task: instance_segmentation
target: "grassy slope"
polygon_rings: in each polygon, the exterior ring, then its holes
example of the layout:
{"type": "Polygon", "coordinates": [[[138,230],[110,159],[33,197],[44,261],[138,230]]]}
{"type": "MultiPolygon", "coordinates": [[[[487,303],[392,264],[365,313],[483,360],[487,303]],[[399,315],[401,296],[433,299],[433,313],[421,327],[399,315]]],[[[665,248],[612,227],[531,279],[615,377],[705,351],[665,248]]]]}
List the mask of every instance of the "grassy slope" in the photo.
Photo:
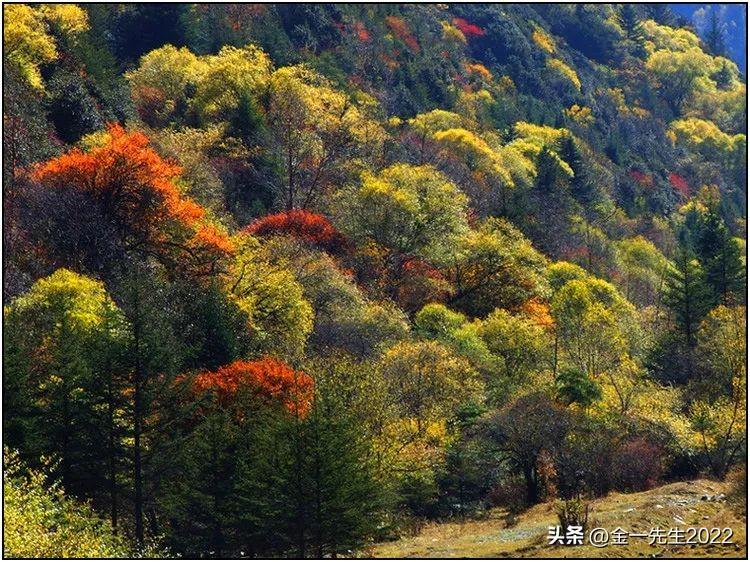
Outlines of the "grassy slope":
{"type": "Polygon", "coordinates": [[[452,523],[432,524],[425,526],[417,536],[374,546],[364,554],[374,557],[549,557],[698,557],[744,558],[746,554],[745,506],[732,503],[700,501],[703,494],[729,493],[729,485],[706,480],[670,484],[645,492],[630,494],[615,493],[592,502],[589,520],[590,527],[602,527],[611,531],[619,526],[630,532],[647,532],[653,527],[730,527],[734,529],[733,545],[704,545],[692,546],[649,545],[646,539],[631,538],[628,545],[597,548],[587,545],[579,547],[547,546],[547,527],[558,523],[551,503],[539,505],[522,514],[509,526],[506,512],[495,510],[486,519],[452,523]],[[675,518],[681,518],[685,525],[678,524],[675,518]]]}

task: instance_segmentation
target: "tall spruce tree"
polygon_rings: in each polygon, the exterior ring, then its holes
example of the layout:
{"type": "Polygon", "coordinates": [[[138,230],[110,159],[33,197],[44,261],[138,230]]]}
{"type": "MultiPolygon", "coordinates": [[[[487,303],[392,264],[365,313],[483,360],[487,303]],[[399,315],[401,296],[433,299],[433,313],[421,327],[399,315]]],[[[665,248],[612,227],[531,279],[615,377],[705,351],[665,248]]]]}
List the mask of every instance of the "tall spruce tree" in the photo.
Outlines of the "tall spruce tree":
{"type": "Polygon", "coordinates": [[[716,56],[726,56],[726,28],[721,16],[716,6],[711,6],[708,10],[707,20],[705,26],[705,34],[704,41],[710,53],[716,56]]]}
{"type": "Polygon", "coordinates": [[[635,56],[642,57],[646,55],[645,46],[645,36],[642,23],[636,6],[632,4],[625,4],[620,7],[618,18],[618,23],[623,30],[626,38],[630,44],[630,50],[635,56]]]}
{"type": "Polygon", "coordinates": [[[705,280],[705,275],[698,261],[688,249],[681,248],[676,258],[674,266],[667,274],[664,298],[664,302],[673,314],[677,328],[686,346],[691,349],[695,346],[697,333],[700,322],[710,309],[712,297],[710,289],[705,280]]]}
{"type": "Polygon", "coordinates": [[[696,251],[705,275],[706,281],[712,292],[713,300],[712,304],[720,304],[730,305],[744,300],[745,278],[745,269],[742,258],[742,251],[738,243],[731,235],[716,208],[711,208],[700,217],[699,227],[695,239],[696,251]]]}

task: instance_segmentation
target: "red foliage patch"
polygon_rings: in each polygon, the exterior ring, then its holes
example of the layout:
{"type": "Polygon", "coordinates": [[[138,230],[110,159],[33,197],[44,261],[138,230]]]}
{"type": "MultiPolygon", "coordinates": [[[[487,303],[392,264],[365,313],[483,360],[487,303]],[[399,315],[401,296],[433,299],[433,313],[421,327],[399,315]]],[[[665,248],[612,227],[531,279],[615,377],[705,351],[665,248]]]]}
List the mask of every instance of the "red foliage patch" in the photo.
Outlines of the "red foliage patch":
{"type": "Polygon", "coordinates": [[[613,462],[613,480],[618,489],[625,491],[642,491],[656,486],[662,473],[662,463],[663,451],[661,447],[646,440],[641,437],[634,437],[619,446],[614,455],[613,462]]]}
{"type": "Polygon", "coordinates": [[[639,170],[634,169],[629,172],[629,176],[636,181],[642,185],[649,187],[653,186],[653,180],[651,176],[639,170]]]}
{"type": "Polygon", "coordinates": [[[354,33],[357,37],[359,41],[364,42],[370,41],[371,37],[369,32],[362,22],[355,22],[352,27],[354,33]]]}
{"type": "Polygon", "coordinates": [[[404,42],[413,52],[420,52],[420,47],[417,41],[414,37],[410,29],[406,23],[402,18],[395,16],[387,16],[385,19],[386,24],[400,40],[404,42]]]}
{"type": "Polygon", "coordinates": [[[469,22],[465,19],[456,17],[452,21],[455,26],[467,37],[480,37],[485,35],[486,33],[482,28],[476,25],[469,22]]]}
{"type": "Polygon", "coordinates": [[[252,235],[261,236],[286,235],[301,239],[325,250],[332,253],[338,253],[348,248],[349,244],[345,237],[322,215],[304,210],[293,210],[265,216],[257,220],[247,227],[246,231],[252,235]]]}
{"type": "Polygon", "coordinates": [[[286,364],[272,357],[265,357],[254,361],[239,360],[213,371],[206,371],[197,375],[193,383],[193,389],[199,396],[211,392],[221,405],[229,405],[237,393],[244,390],[266,401],[281,403],[290,413],[302,416],[306,415],[311,406],[315,381],[303,371],[296,371],[286,364]]]}
{"type": "Polygon", "coordinates": [[[137,85],[133,87],[132,97],[137,111],[139,115],[147,124],[154,125],[159,122],[158,112],[164,108],[166,101],[166,94],[160,89],[143,85],[137,85]]]}
{"type": "Polygon", "coordinates": [[[409,312],[414,312],[429,302],[442,302],[447,298],[451,291],[450,285],[442,272],[427,261],[419,257],[407,256],[403,260],[399,269],[389,283],[394,290],[393,297],[400,307],[409,312]]]}
{"type": "Polygon", "coordinates": [[[417,275],[428,278],[441,280],[444,279],[444,275],[436,268],[424,259],[413,256],[408,256],[402,264],[402,271],[407,274],[412,275],[417,275]]]}
{"type": "Polygon", "coordinates": [[[688,199],[690,196],[690,186],[685,178],[675,173],[670,173],[668,177],[670,183],[675,189],[684,199],[688,199]]]}

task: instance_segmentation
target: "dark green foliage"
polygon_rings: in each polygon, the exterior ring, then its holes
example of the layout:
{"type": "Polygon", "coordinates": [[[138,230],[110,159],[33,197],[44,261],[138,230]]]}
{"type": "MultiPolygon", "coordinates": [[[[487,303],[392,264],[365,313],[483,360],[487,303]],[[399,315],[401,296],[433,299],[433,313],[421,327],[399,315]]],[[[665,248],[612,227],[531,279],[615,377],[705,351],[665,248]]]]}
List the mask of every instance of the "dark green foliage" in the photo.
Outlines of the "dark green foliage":
{"type": "Polygon", "coordinates": [[[68,492],[92,500],[96,507],[111,515],[113,526],[117,525],[117,497],[120,493],[118,479],[124,452],[121,442],[127,427],[122,393],[127,384],[126,369],[127,325],[122,315],[107,298],[101,287],[91,280],[66,270],[59,270],[54,275],[35,285],[31,293],[15,301],[6,316],[4,405],[6,409],[6,437],[8,445],[18,449],[35,465],[43,456],[55,455],[58,462],[49,475],[61,481],[68,492]]]}
{"type": "Polygon", "coordinates": [[[236,303],[231,301],[215,283],[206,287],[196,285],[188,280],[181,280],[172,287],[172,299],[176,313],[174,317],[174,331],[179,334],[184,347],[182,364],[185,369],[204,368],[213,369],[247,355],[250,343],[250,337],[245,316],[240,311],[236,303]]]}
{"type": "MultiPolygon", "coordinates": [[[[538,248],[546,254],[556,258],[560,257],[569,237],[569,218],[572,214],[576,206],[575,200],[571,197],[570,182],[560,165],[560,161],[552,147],[544,146],[538,156],[536,161],[537,173],[530,199],[530,207],[534,209],[533,220],[524,230],[538,248]]],[[[580,187],[585,185],[585,179],[581,179],[580,187]]]]}
{"type": "Polygon", "coordinates": [[[659,3],[650,3],[644,5],[644,8],[648,17],[660,24],[665,25],[669,25],[671,26],[675,24],[675,15],[667,4],[659,3]]]}
{"type": "Polygon", "coordinates": [[[732,238],[724,222],[715,210],[711,209],[701,216],[694,242],[697,254],[704,270],[707,283],[710,287],[713,294],[713,304],[728,304],[744,301],[745,275],[745,266],[742,260],[742,251],[736,239],[732,238]]]}
{"type": "Polygon", "coordinates": [[[170,521],[168,541],[177,552],[196,556],[208,553],[214,556],[323,556],[347,553],[375,533],[382,520],[382,510],[388,506],[386,490],[376,476],[376,467],[371,444],[361,418],[356,418],[333,385],[341,382],[331,381],[320,383],[312,410],[306,416],[295,416],[277,406],[263,405],[251,395],[240,392],[226,403],[205,396],[182,412],[181,430],[174,437],[174,453],[161,481],[164,490],[158,502],[170,521]]]}
{"type": "Polygon", "coordinates": [[[673,314],[677,328],[682,337],[684,344],[691,349],[695,344],[699,323],[710,309],[712,297],[709,287],[706,283],[705,274],[699,263],[689,251],[682,249],[676,258],[674,268],[667,272],[665,292],[663,299],[673,314]]]}
{"type": "Polygon", "coordinates": [[[376,479],[374,460],[370,446],[364,439],[357,420],[346,413],[346,405],[320,394],[311,414],[294,431],[295,436],[291,458],[295,459],[284,490],[290,509],[285,515],[292,520],[288,523],[294,552],[301,557],[313,555],[317,557],[349,551],[361,545],[361,541],[373,535],[379,524],[380,511],[385,505],[384,489],[376,479]]]}
{"type": "Polygon", "coordinates": [[[632,4],[624,4],[620,6],[618,17],[618,21],[625,34],[626,38],[631,44],[631,49],[634,55],[641,57],[645,55],[645,49],[644,45],[645,39],[643,28],[638,12],[638,8],[632,4]]]}
{"type": "Polygon", "coordinates": [[[242,95],[236,112],[230,117],[231,134],[237,136],[250,145],[257,140],[261,140],[265,133],[265,123],[262,114],[262,112],[254,98],[248,95],[242,95]]]}
{"type": "Polygon", "coordinates": [[[559,372],[556,379],[558,397],[567,404],[575,403],[584,407],[588,406],[601,397],[601,387],[585,373],[576,369],[566,369],[559,372]]]}
{"type": "Polygon", "coordinates": [[[120,60],[126,63],[133,62],[150,50],[169,44],[180,46],[184,44],[184,34],[181,23],[181,16],[188,6],[184,4],[153,3],[153,4],[134,5],[119,7],[112,5],[107,6],[107,25],[114,43],[113,50],[120,60]]]}
{"type": "Polygon", "coordinates": [[[726,56],[726,28],[719,12],[719,6],[712,6],[708,8],[708,19],[706,25],[704,41],[710,53],[720,56],[726,56]]]}
{"type": "Polygon", "coordinates": [[[88,89],[86,84],[79,76],[64,70],[58,70],[51,78],[48,85],[49,95],[49,117],[55,128],[57,135],[64,141],[71,144],[77,142],[84,135],[96,131],[104,126],[104,120],[97,109],[97,102],[88,89]]]}
{"type": "Polygon", "coordinates": [[[717,85],[720,89],[726,89],[729,87],[732,76],[728,65],[725,61],[721,67],[719,71],[715,73],[711,78],[716,81],[717,85]]]}

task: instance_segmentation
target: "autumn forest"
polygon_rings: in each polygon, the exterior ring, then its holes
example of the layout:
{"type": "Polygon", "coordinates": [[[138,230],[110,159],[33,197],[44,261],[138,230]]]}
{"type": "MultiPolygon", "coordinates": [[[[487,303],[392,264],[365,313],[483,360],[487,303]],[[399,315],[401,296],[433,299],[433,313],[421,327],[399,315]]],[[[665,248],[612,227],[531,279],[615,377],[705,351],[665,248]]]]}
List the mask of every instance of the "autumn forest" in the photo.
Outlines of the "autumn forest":
{"type": "Polygon", "coordinates": [[[721,482],[745,481],[746,437],[746,344],[747,78],[730,55],[716,9],[700,27],[661,4],[3,4],[3,13],[3,550],[5,557],[350,557],[417,531],[427,522],[479,517],[497,508],[518,514],[544,501],[574,520],[596,498],[700,478],[721,482]]]}

